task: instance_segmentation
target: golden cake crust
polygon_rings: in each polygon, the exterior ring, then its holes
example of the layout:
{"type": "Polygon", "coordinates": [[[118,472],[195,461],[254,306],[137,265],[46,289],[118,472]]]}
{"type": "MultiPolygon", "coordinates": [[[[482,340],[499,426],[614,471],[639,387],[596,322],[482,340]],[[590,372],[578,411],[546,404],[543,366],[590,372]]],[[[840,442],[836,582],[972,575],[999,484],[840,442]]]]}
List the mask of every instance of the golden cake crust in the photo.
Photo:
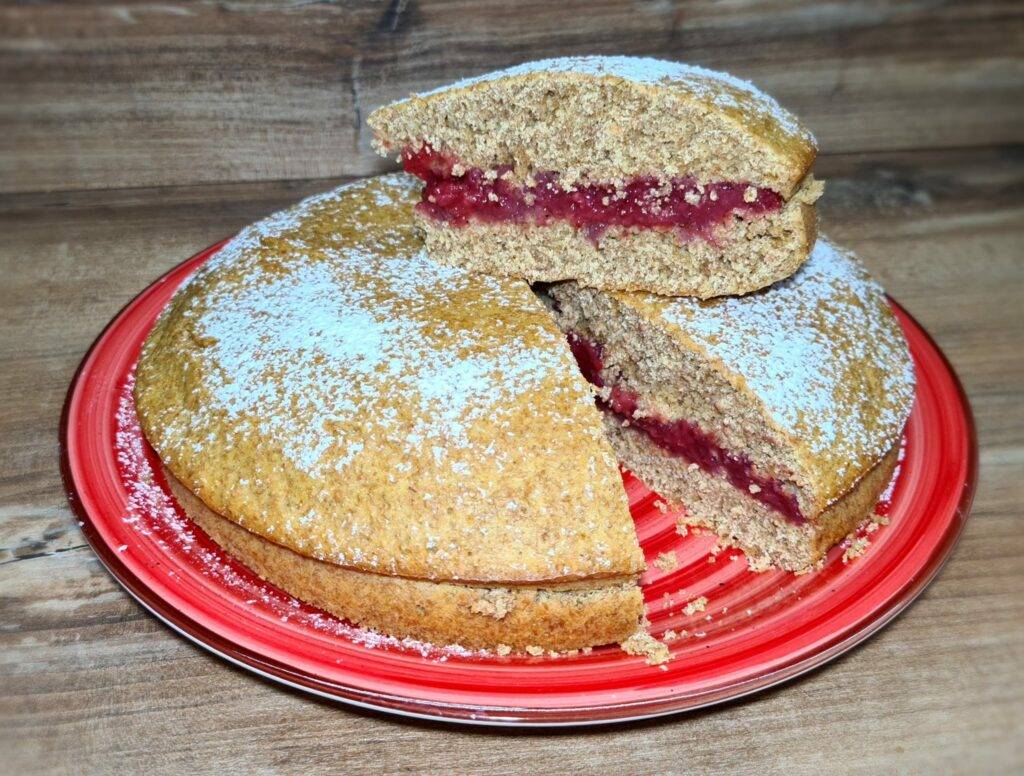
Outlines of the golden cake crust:
{"type": "Polygon", "coordinates": [[[577,371],[561,334],[523,282],[478,276],[434,264],[426,258],[411,215],[417,184],[408,176],[392,175],[358,182],[314,198],[245,229],[213,258],[178,292],[147,339],[138,365],[135,395],[143,431],[169,470],[214,512],[298,554],[356,570],[414,578],[522,584],[592,578],[625,578],[642,571],[643,563],[619,475],[588,386],[577,371]]]}
{"type": "Polygon", "coordinates": [[[472,78],[382,107],[368,117],[378,148],[385,153],[424,142],[455,155],[462,163],[487,169],[511,163],[516,177],[556,170],[565,186],[579,181],[612,182],[642,174],[665,178],[692,176],[702,183],[724,180],[744,181],[791,196],[812,165],[817,150],[813,136],[794,117],[752,84],[727,74],[685,64],[641,57],[591,56],[542,60],[472,78]]]}
{"type": "Polygon", "coordinates": [[[913,365],[903,333],[883,291],[854,256],[823,237],[818,240],[809,260],[791,277],[761,291],[741,297],[723,297],[704,301],[626,292],[609,292],[615,301],[636,314],[646,325],[663,329],[683,348],[697,353],[735,389],[760,407],[768,425],[786,440],[805,473],[812,500],[807,513],[815,516],[845,494],[894,447],[909,416],[914,396],[913,365]]]}
{"type": "Polygon", "coordinates": [[[352,570],[302,556],[248,531],[212,511],[167,471],[170,488],[186,513],[223,548],[263,578],[304,601],[364,627],[440,645],[457,644],[464,647],[493,649],[501,645],[517,650],[532,648],[560,651],[620,641],[633,634],[644,611],[641,591],[633,581],[602,580],[576,583],[552,588],[529,586],[492,587],[408,579],[352,570]]]}

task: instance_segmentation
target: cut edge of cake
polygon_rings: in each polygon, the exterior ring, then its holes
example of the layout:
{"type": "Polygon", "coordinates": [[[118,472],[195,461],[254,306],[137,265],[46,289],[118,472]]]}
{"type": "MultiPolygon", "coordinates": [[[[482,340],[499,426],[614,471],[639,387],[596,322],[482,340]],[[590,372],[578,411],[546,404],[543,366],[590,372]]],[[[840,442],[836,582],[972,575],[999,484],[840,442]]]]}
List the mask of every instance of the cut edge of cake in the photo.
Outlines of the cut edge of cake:
{"type": "Polygon", "coordinates": [[[680,523],[708,529],[715,534],[722,545],[736,547],[744,552],[751,570],[761,571],[773,568],[800,573],[811,570],[835,544],[841,541],[868,517],[891,482],[900,458],[899,442],[846,492],[810,521],[799,524],[780,519],[778,513],[751,498],[722,478],[709,476],[681,458],[672,456],[652,442],[648,436],[610,413],[605,412],[605,428],[622,464],[672,505],[681,510],[680,523]]]}
{"type": "Polygon", "coordinates": [[[550,222],[544,225],[472,222],[456,229],[422,214],[417,215],[430,256],[441,263],[498,276],[509,276],[533,282],[554,282],[570,279],[597,288],[708,298],[753,292],[793,274],[805,261],[817,239],[817,215],[813,203],[820,190],[811,175],[806,186],[777,212],[748,219],[736,214],[714,230],[715,242],[696,239],[681,244],[678,237],[670,230],[610,228],[595,239],[586,239],[567,222],[550,222]]]}
{"type": "Polygon", "coordinates": [[[790,570],[804,569],[862,519],[890,479],[901,435],[913,402],[913,366],[906,342],[883,292],[852,255],[822,239],[810,260],[791,278],[747,297],[711,300],[669,299],[649,294],[599,291],[571,281],[552,285],[543,291],[586,376],[596,386],[608,433],[619,460],[668,499],[684,504],[689,520],[716,530],[722,539],[790,570]],[[739,529],[744,514],[753,520],[746,530],[739,529]]]}

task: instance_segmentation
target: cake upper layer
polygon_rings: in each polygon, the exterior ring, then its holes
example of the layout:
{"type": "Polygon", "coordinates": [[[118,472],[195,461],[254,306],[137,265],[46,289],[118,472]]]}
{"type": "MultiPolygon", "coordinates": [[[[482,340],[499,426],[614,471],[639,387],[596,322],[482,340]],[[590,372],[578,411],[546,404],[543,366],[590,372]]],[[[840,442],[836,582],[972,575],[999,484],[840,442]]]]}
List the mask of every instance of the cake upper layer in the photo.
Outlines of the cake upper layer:
{"type": "Polygon", "coordinates": [[[852,255],[820,237],[809,259],[793,276],[761,291],[740,297],[723,297],[705,301],[612,291],[616,301],[641,315],[651,325],[664,328],[682,345],[703,355],[729,383],[761,406],[767,422],[788,440],[807,473],[819,509],[845,494],[896,443],[909,415],[914,397],[913,365],[904,336],[881,287],[852,255]]]}
{"type": "Polygon", "coordinates": [[[752,84],[729,75],[689,65],[648,58],[616,56],[591,56],[542,60],[464,80],[379,108],[368,119],[379,147],[386,153],[427,144],[462,161],[466,166],[487,169],[508,165],[517,177],[556,172],[565,187],[579,182],[609,184],[640,176],[666,179],[691,177],[698,183],[733,181],[767,188],[789,198],[807,173],[817,153],[814,138],[795,118],[752,84]]]}
{"type": "Polygon", "coordinates": [[[253,532],[302,554],[360,570],[427,579],[514,583],[631,575],[643,566],[616,464],[585,380],[580,376],[562,336],[524,282],[475,275],[428,261],[414,226],[415,180],[401,174],[360,181],[313,198],[243,230],[180,289],[145,343],[137,372],[136,399],[145,434],[172,473],[214,510],[253,532]]]}

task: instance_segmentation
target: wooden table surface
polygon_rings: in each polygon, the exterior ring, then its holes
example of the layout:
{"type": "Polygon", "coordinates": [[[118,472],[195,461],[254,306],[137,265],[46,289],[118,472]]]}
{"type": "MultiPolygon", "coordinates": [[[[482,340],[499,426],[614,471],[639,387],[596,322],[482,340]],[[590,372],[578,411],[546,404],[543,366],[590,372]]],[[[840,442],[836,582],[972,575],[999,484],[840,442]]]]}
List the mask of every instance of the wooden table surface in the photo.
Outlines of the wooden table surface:
{"type": "Polygon", "coordinates": [[[803,3],[799,2],[457,2],[290,0],[163,2],[37,0],[0,6],[0,724],[0,772],[282,772],[304,768],[352,773],[427,772],[847,772],[1008,772],[1024,768],[1024,117],[1024,7],[1018,2],[803,3]],[[823,147],[816,171],[830,182],[821,207],[826,232],[859,251],[896,297],[930,330],[957,368],[973,403],[980,446],[980,480],[973,513],[951,562],[917,604],[871,641],[824,669],[777,689],[709,711],[597,731],[530,735],[422,724],[363,713],[280,689],[212,657],[162,626],[123,593],[86,546],[65,501],[58,469],[57,423],[68,382],[91,341],[122,305],[167,268],[261,215],[343,179],[386,169],[369,148],[364,116],[382,101],[461,76],[544,55],[593,52],[664,55],[749,76],[805,118],[823,147]]]}

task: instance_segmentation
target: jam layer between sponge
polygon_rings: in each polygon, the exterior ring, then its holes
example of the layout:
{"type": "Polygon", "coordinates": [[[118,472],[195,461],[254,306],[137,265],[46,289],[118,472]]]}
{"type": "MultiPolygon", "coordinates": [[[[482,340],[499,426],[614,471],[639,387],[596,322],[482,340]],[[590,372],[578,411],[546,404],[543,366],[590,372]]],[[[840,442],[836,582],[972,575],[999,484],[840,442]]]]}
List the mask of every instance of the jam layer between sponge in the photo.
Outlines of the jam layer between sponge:
{"type": "Polygon", "coordinates": [[[664,182],[650,176],[638,176],[622,184],[596,183],[567,189],[560,186],[557,172],[536,174],[529,185],[520,185],[509,176],[511,168],[507,166],[485,170],[478,167],[464,167],[456,159],[425,144],[418,148],[407,148],[402,152],[403,169],[426,182],[418,210],[433,219],[458,227],[473,221],[488,223],[530,223],[542,225],[550,221],[566,221],[595,240],[610,227],[673,230],[683,241],[696,238],[713,242],[715,228],[726,222],[734,213],[749,216],[765,215],[782,209],[783,197],[771,190],[736,181],[724,181],[700,185],[693,178],[677,178],[664,182]]]}
{"type": "Polygon", "coordinates": [[[603,398],[597,399],[601,407],[628,421],[630,425],[642,431],[659,447],[674,456],[681,457],[712,475],[725,477],[732,485],[773,509],[795,524],[802,524],[806,521],[795,495],[787,490],[782,482],[756,473],[751,460],[741,453],[724,448],[714,435],[703,430],[697,424],[685,419],[669,420],[645,413],[637,413],[640,395],[619,383],[607,385],[602,375],[603,365],[603,351],[601,346],[575,333],[569,333],[568,338],[571,349],[585,378],[597,387],[608,389],[603,398]]]}

